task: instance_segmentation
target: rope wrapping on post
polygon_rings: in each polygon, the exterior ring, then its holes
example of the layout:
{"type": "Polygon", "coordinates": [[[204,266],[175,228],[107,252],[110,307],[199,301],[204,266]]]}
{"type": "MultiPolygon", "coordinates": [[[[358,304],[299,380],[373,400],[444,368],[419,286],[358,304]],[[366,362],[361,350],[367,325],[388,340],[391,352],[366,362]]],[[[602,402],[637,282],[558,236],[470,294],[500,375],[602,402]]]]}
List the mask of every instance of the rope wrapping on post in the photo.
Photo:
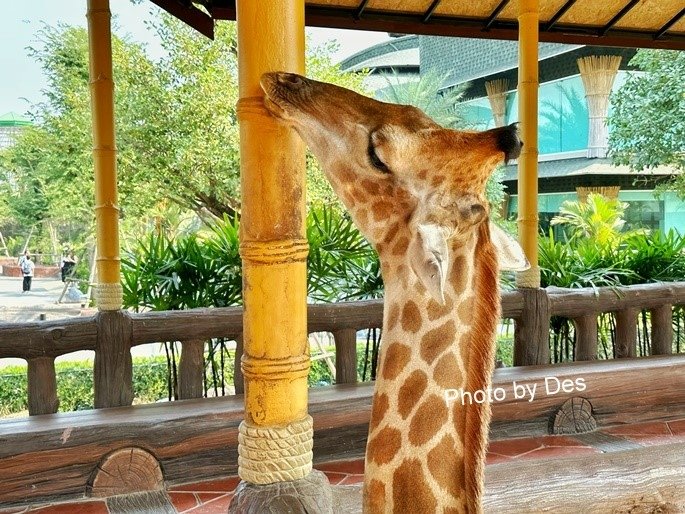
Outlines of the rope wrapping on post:
{"type": "Polygon", "coordinates": [[[526,270],[517,272],[515,280],[517,287],[522,288],[540,288],[540,270],[538,266],[531,264],[530,268],[526,270]]]}
{"type": "Polygon", "coordinates": [[[240,423],[238,436],[239,446],[239,475],[242,480],[256,484],[268,484],[278,482],[298,480],[307,476],[312,471],[313,445],[313,419],[309,415],[304,418],[284,426],[260,427],[244,421],[240,423]]]}
{"type": "Polygon", "coordinates": [[[100,283],[96,285],[95,294],[96,305],[100,311],[116,311],[121,309],[123,301],[123,286],[119,283],[100,283]]]}

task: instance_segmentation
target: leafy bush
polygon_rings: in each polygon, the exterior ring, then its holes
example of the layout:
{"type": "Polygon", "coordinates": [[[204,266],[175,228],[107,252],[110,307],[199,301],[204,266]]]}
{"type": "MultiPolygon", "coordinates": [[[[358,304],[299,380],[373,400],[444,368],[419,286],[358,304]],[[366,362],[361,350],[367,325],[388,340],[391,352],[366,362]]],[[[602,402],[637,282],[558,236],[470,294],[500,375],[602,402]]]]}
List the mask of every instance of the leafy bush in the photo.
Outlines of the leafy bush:
{"type": "MultiPolygon", "coordinates": [[[[64,412],[88,409],[92,409],[94,404],[93,373],[93,364],[88,361],[77,361],[73,362],[60,362],[55,365],[57,380],[57,394],[60,401],[59,411],[64,412]]],[[[133,377],[134,403],[151,403],[167,397],[167,366],[164,357],[135,357],[133,361],[133,377]]],[[[27,388],[27,366],[8,366],[0,370],[0,416],[24,411],[28,409],[27,388]]]]}

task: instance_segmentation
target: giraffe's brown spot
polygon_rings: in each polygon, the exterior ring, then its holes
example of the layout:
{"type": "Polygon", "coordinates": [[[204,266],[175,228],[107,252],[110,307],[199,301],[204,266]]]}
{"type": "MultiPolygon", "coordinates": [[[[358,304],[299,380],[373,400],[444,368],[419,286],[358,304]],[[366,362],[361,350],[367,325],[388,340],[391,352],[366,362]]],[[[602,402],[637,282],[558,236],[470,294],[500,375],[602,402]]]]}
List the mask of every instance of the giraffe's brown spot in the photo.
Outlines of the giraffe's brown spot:
{"type": "Polygon", "coordinates": [[[452,352],[444,354],[438,361],[435,367],[433,376],[438,385],[444,389],[457,389],[463,386],[463,377],[456,358],[452,352]]]}
{"type": "Polygon", "coordinates": [[[438,302],[433,299],[430,300],[427,306],[427,313],[429,320],[433,321],[439,318],[447,315],[451,313],[453,308],[453,302],[451,298],[447,297],[444,305],[440,305],[438,302]]]}
{"type": "Polygon", "coordinates": [[[380,201],[373,204],[372,209],[373,213],[373,217],[375,221],[380,221],[385,220],[392,214],[393,210],[393,204],[389,202],[385,201],[380,201]]]}
{"type": "Polygon", "coordinates": [[[411,355],[411,351],[407,346],[400,343],[394,342],[388,347],[382,367],[382,375],[384,379],[391,380],[397,377],[402,371],[409,361],[411,355]]]}
{"type": "Polygon", "coordinates": [[[420,405],[413,416],[410,424],[409,437],[409,441],[416,446],[421,446],[430,440],[444,425],[448,419],[448,410],[444,400],[436,395],[431,395],[420,405]]]}
{"type": "Polygon", "coordinates": [[[401,236],[394,245],[392,249],[392,254],[397,256],[404,255],[407,251],[409,244],[409,238],[406,236],[401,236]]]}
{"type": "Polygon", "coordinates": [[[354,173],[347,169],[343,169],[338,171],[337,176],[342,183],[349,183],[355,180],[355,176],[354,173]]]}
{"type": "Polygon", "coordinates": [[[454,440],[451,435],[447,434],[441,440],[434,448],[429,451],[427,460],[429,471],[440,487],[456,498],[463,492],[465,487],[464,474],[463,456],[459,454],[458,449],[454,440]]]}
{"type": "Polygon", "coordinates": [[[393,512],[402,513],[431,513],[436,512],[437,506],[437,501],[434,493],[423,476],[423,470],[419,459],[405,459],[402,463],[395,471],[393,475],[393,485],[392,489],[393,497],[393,512]]]}
{"type": "Polygon", "coordinates": [[[389,227],[385,233],[384,237],[385,241],[385,242],[389,242],[393,240],[396,236],[400,228],[400,227],[399,223],[395,223],[389,227]]]}
{"type": "Polygon", "coordinates": [[[464,501],[460,499],[459,504],[461,506],[456,508],[452,507],[445,507],[443,514],[462,514],[467,511],[466,510],[466,505],[464,501]]]}
{"type": "Polygon", "coordinates": [[[362,189],[358,187],[354,187],[352,190],[352,194],[354,198],[357,203],[365,203],[367,199],[369,196],[367,192],[362,189]]]}
{"type": "Polygon", "coordinates": [[[460,322],[466,325],[470,325],[473,318],[473,314],[475,299],[471,298],[470,300],[466,300],[461,302],[457,309],[457,312],[460,322]]]}
{"type": "Polygon", "coordinates": [[[452,271],[448,279],[452,286],[456,294],[461,294],[465,288],[467,275],[466,264],[466,259],[462,256],[458,256],[453,260],[452,271]]]}
{"type": "Polygon", "coordinates": [[[423,169],[425,170],[421,170],[417,175],[418,179],[423,180],[425,180],[427,176],[427,170],[423,169]]]}
{"type": "Polygon", "coordinates": [[[436,328],[431,330],[424,335],[421,341],[420,354],[424,361],[431,364],[442,354],[447,347],[454,343],[454,339],[456,334],[456,327],[453,320],[450,320],[436,328]]]}
{"type": "Polygon", "coordinates": [[[445,180],[445,176],[441,175],[435,175],[431,180],[431,184],[433,187],[437,187],[442,184],[445,180]]]}
{"type": "Polygon", "coordinates": [[[361,186],[370,194],[374,196],[378,196],[380,193],[380,188],[379,184],[375,182],[368,179],[365,179],[361,182],[361,186]]]}
{"type": "Polygon", "coordinates": [[[387,328],[389,331],[394,329],[399,319],[400,309],[397,304],[391,304],[388,315],[387,328]]]}
{"type": "Polygon", "coordinates": [[[371,415],[371,420],[369,428],[369,433],[373,432],[385,415],[387,411],[389,406],[389,402],[387,394],[383,393],[379,395],[377,393],[374,397],[371,415]]]}
{"type": "Polygon", "coordinates": [[[365,485],[363,493],[364,499],[363,503],[370,514],[384,514],[386,510],[385,507],[386,504],[385,499],[385,484],[376,479],[372,479],[365,485]]]}
{"type": "Polygon", "coordinates": [[[382,429],[369,441],[367,451],[371,460],[377,464],[386,464],[391,461],[400,449],[402,440],[401,433],[397,428],[386,427],[382,429]]]}
{"type": "Polygon", "coordinates": [[[403,329],[408,332],[415,333],[419,330],[422,324],[421,314],[416,303],[410,300],[404,306],[402,310],[401,323],[403,329]]]}
{"type": "Polygon", "coordinates": [[[409,376],[400,389],[398,400],[398,411],[402,418],[406,419],[422,396],[427,386],[427,379],[426,374],[422,371],[416,370],[409,376]]]}

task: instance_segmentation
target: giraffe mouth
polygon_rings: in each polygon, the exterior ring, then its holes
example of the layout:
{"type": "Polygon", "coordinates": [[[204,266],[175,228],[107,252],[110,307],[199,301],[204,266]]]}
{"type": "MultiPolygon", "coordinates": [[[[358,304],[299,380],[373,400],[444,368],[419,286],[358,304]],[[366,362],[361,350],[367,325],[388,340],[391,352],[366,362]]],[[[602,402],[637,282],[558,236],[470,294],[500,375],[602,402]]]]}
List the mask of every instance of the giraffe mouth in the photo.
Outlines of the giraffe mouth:
{"type": "Polygon", "coordinates": [[[292,97],[297,95],[299,90],[306,82],[305,78],[295,74],[282,72],[272,72],[263,74],[260,80],[260,84],[265,94],[264,104],[268,111],[274,116],[282,120],[293,121],[293,113],[291,112],[295,107],[292,97]]]}

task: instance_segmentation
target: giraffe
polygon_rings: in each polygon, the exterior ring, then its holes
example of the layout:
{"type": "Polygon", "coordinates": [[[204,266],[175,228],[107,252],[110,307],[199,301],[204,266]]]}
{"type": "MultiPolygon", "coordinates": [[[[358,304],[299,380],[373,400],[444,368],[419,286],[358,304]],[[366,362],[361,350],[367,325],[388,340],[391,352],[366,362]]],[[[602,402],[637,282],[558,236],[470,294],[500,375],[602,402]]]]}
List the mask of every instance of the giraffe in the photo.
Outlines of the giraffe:
{"type": "Polygon", "coordinates": [[[488,221],[488,205],[484,196],[486,179],[499,162],[517,157],[522,146],[515,125],[477,133],[444,129],[415,107],[383,103],[342,88],[289,73],[264,73],[261,82],[268,111],[297,131],[320,162],[327,178],[357,226],[378,252],[385,286],[383,335],[373,399],[365,461],[363,508],[364,513],[482,513],[483,474],[490,412],[489,403],[447,402],[444,391],[488,391],[494,364],[494,338],[499,315],[498,269],[526,270],[528,263],[518,243],[488,221]]]}

